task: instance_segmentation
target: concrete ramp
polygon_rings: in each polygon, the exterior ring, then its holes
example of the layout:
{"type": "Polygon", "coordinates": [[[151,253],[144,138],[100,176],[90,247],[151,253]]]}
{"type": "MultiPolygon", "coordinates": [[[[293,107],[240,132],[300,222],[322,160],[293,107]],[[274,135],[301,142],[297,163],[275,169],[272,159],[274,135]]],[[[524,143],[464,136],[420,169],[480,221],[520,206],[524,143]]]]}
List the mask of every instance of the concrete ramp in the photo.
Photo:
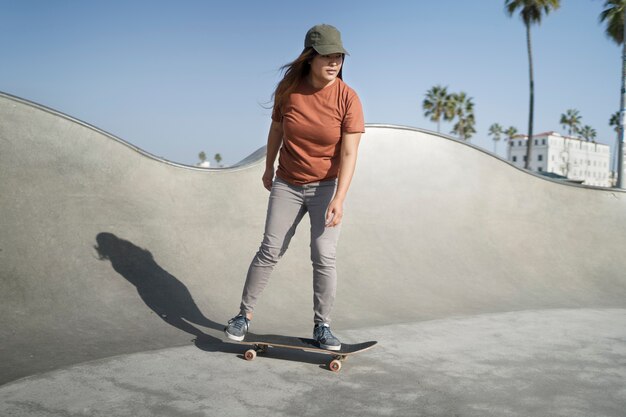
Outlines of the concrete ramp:
{"type": "MultiPolygon", "coordinates": [[[[264,147],[232,168],[200,169],[161,160],[101,130],[47,108],[0,93],[0,350],[0,384],[20,377],[109,356],[189,344],[191,340],[218,347],[222,324],[236,312],[247,267],[261,241],[268,193],[260,184],[264,163],[264,147]]],[[[369,124],[363,138],[355,177],[349,194],[338,257],[339,285],[333,325],[338,329],[356,329],[480,314],[555,308],[624,308],[626,304],[626,259],[621,253],[626,244],[626,194],[620,191],[567,185],[529,174],[478,148],[431,132],[402,127],[369,124]]],[[[253,331],[309,335],[312,324],[312,296],[307,223],[305,219],[260,301],[253,331]]]]}

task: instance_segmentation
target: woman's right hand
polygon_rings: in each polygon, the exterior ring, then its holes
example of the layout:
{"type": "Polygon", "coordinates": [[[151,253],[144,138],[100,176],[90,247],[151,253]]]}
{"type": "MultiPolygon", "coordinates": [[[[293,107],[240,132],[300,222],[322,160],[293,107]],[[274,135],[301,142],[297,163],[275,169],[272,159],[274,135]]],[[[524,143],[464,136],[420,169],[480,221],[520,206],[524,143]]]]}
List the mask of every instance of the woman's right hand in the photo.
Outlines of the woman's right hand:
{"type": "Polygon", "coordinates": [[[274,175],[274,171],[273,167],[271,168],[267,168],[264,173],[262,179],[264,187],[269,191],[271,191],[274,175]]]}

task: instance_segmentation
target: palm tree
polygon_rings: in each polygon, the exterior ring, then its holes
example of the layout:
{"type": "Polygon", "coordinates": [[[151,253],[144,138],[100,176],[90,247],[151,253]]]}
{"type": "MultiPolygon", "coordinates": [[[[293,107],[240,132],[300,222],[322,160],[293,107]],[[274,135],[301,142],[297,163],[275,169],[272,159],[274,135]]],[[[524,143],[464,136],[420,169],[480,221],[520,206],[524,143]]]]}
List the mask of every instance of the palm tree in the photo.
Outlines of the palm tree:
{"type": "Polygon", "coordinates": [[[606,34],[610,38],[615,41],[618,45],[622,45],[624,37],[624,6],[626,5],[626,1],[622,0],[606,0],[604,7],[606,8],[600,15],[600,22],[607,22],[606,34]]]}
{"type": "Polygon", "coordinates": [[[516,128],[512,126],[510,126],[507,130],[503,132],[506,135],[506,139],[510,142],[513,138],[518,132],[516,128]]]}
{"type": "MultiPolygon", "coordinates": [[[[605,9],[600,15],[600,22],[607,22],[606,32],[607,36],[622,47],[622,74],[620,104],[620,111],[625,113],[626,101],[626,43],[624,40],[626,5],[626,0],[606,0],[604,5],[605,9]]],[[[623,176],[624,128],[622,125],[618,133],[617,159],[618,157],[617,176],[617,187],[622,189],[623,176]]],[[[621,126],[622,122],[618,116],[618,122],[621,126]]]]}
{"type": "Polygon", "coordinates": [[[461,140],[467,140],[471,138],[472,134],[476,132],[475,128],[474,105],[471,97],[467,97],[465,92],[451,94],[451,97],[454,103],[454,115],[457,119],[457,123],[453,126],[453,130],[450,132],[457,134],[461,140]]]}
{"type": "Polygon", "coordinates": [[[614,128],[615,133],[619,133],[619,120],[620,112],[618,111],[611,115],[611,116],[609,120],[609,126],[614,128]]]}
{"type": "Polygon", "coordinates": [[[442,117],[444,121],[452,121],[454,106],[450,96],[447,91],[447,87],[444,87],[437,85],[428,90],[423,101],[422,105],[425,117],[430,117],[430,120],[437,123],[437,132],[440,133],[440,124],[442,117]]]}
{"type": "Polygon", "coordinates": [[[214,159],[218,165],[218,167],[221,161],[222,161],[222,157],[221,157],[220,153],[216,153],[214,157],[214,159]]]}
{"type": "Polygon", "coordinates": [[[517,134],[518,132],[516,128],[512,126],[511,126],[503,132],[506,135],[505,140],[507,140],[509,145],[507,153],[508,152],[507,156],[508,160],[511,160],[511,147],[513,144],[513,139],[517,134]]]}
{"type": "Polygon", "coordinates": [[[571,136],[574,132],[574,134],[579,133],[580,129],[581,121],[581,117],[579,111],[574,109],[568,109],[565,114],[561,114],[560,123],[564,129],[568,129],[568,135],[571,136]]]}
{"type": "Polygon", "coordinates": [[[203,151],[201,151],[198,155],[198,157],[200,161],[200,163],[202,163],[206,161],[206,153],[203,151]]]}
{"type": "Polygon", "coordinates": [[[502,127],[497,123],[493,123],[489,128],[488,135],[492,136],[493,137],[494,145],[494,153],[497,153],[497,144],[499,140],[500,142],[501,136],[504,132],[502,127]]]}
{"type": "Polygon", "coordinates": [[[532,141],[534,104],[534,83],[530,27],[532,23],[540,24],[542,16],[550,13],[550,11],[558,9],[560,5],[560,0],[505,0],[505,7],[509,16],[512,16],[519,8],[521,17],[526,28],[527,47],[529,63],[529,79],[530,93],[529,116],[527,150],[527,154],[525,168],[528,169],[530,161],[532,141]]]}
{"type": "Polygon", "coordinates": [[[619,162],[617,156],[617,150],[619,149],[620,135],[620,122],[619,124],[620,112],[618,111],[611,115],[609,122],[609,126],[614,128],[614,130],[617,134],[616,149],[616,153],[615,151],[616,156],[613,162],[613,164],[612,168],[614,172],[617,170],[617,165],[619,162]]]}
{"type": "Polygon", "coordinates": [[[580,135],[587,141],[591,141],[595,142],[595,139],[597,135],[597,133],[595,129],[588,125],[584,125],[579,131],[580,135]]]}

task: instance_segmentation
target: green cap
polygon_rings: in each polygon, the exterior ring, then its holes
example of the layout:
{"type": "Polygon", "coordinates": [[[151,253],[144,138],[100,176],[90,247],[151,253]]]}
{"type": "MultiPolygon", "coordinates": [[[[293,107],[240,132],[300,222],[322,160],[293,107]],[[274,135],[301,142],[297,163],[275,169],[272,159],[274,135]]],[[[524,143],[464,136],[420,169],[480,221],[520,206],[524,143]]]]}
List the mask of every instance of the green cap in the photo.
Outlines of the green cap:
{"type": "Polygon", "coordinates": [[[304,44],[305,48],[310,47],[314,48],[320,55],[327,55],[337,53],[349,55],[342,45],[341,36],[340,32],[334,27],[330,25],[322,24],[313,27],[307,32],[304,44]]]}

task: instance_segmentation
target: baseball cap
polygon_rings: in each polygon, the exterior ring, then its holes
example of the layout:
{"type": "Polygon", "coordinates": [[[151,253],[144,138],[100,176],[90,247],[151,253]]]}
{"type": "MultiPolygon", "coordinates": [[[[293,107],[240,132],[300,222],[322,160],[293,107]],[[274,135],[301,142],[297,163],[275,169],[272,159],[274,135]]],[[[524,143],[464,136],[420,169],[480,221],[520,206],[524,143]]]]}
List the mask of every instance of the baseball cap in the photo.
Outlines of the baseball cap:
{"type": "Polygon", "coordinates": [[[330,25],[325,24],[321,24],[312,27],[307,33],[304,41],[305,48],[310,47],[314,48],[320,55],[327,55],[337,53],[349,54],[344,48],[341,39],[341,35],[338,29],[330,25]]]}

